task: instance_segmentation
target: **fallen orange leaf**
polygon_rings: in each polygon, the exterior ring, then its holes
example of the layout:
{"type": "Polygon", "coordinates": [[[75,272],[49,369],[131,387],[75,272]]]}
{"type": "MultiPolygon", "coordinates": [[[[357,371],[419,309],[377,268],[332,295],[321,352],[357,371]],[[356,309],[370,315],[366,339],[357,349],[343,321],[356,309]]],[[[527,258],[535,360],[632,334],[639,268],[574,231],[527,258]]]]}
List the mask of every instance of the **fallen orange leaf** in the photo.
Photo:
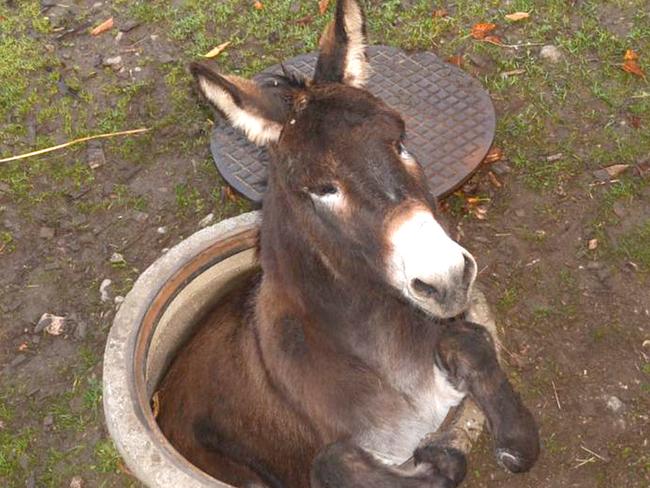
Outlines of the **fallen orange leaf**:
{"type": "Polygon", "coordinates": [[[237,196],[233,190],[230,186],[224,186],[223,189],[224,194],[229,201],[233,202],[233,203],[237,201],[237,196]]]}
{"type": "Polygon", "coordinates": [[[488,174],[490,181],[496,188],[500,188],[503,186],[496,176],[492,171],[489,171],[488,174]]]}
{"type": "Polygon", "coordinates": [[[496,24],[492,23],[476,23],[472,28],[471,32],[471,36],[475,39],[484,39],[488,33],[496,28],[496,24]]]}
{"type": "Polygon", "coordinates": [[[320,0],[319,3],[319,11],[321,15],[325,14],[329,6],[329,1],[331,0],[320,0]]]}
{"type": "Polygon", "coordinates": [[[94,36],[97,36],[112,29],[114,26],[114,21],[113,17],[112,17],[107,20],[103,22],[91,30],[90,34],[94,36]]]}
{"type": "Polygon", "coordinates": [[[491,164],[496,162],[502,159],[503,157],[503,151],[500,147],[493,146],[486,155],[483,160],[483,164],[491,164]]]}
{"type": "Polygon", "coordinates": [[[254,8],[257,10],[262,10],[264,7],[263,3],[259,0],[254,3],[254,8]]]}
{"type": "Polygon", "coordinates": [[[630,49],[628,49],[625,54],[624,56],[624,60],[626,61],[631,60],[638,60],[639,56],[634,50],[630,49]]]}
{"type": "Polygon", "coordinates": [[[203,56],[203,57],[208,58],[214,58],[216,57],[224,51],[231,43],[231,41],[227,41],[217,46],[204,55],[203,56]]]}
{"type": "Polygon", "coordinates": [[[449,63],[460,68],[462,68],[463,61],[464,59],[463,55],[453,55],[448,58],[447,61],[449,63]]]}
{"type": "Polygon", "coordinates": [[[482,41],[490,43],[497,45],[503,45],[503,43],[500,37],[491,35],[490,35],[483,37],[482,41]]]}
{"type": "Polygon", "coordinates": [[[514,22],[529,18],[530,14],[526,12],[516,12],[511,14],[505,15],[506,19],[514,22]]]}
{"type": "Polygon", "coordinates": [[[627,72],[640,77],[645,78],[645,72],[637,62],[636,60],[632,59],[628,59],[622,64],[622,69],[627,72]]]}

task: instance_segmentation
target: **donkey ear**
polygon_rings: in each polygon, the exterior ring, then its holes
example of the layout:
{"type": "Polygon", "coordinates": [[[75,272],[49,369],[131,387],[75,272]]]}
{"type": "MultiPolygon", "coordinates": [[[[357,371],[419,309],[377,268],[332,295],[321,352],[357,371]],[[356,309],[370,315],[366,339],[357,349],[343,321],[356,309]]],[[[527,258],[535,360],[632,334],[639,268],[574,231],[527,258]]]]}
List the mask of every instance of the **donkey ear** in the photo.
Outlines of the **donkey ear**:
{"type": "Polygon", "coordinates": [[[314,77],[314,83],[331,82],[343,83],[359,88],[365,86],[369,73],[369,66],[366,49],[367,39],[366,26],[364,12],[356,0],[338,0],[334,21],[327,26],[321,38],[320,45],[320,52],[314,77]]]}
{"type": "Polygon", "coordinates": [[[277,80],[271,80],[267,83],[259,84],[253,81],[234,76],[223,76],[214,71],[212,67],[206,63],[198,62],[191,64],[190,69],[198,83],[199,90],[212,105],[235,127],[243,131],[248,138],[254,143],[261,146],[270,144],[278,141],[284,124],[289,114],[291,96],[288,92],[292,90],[288,85],[277,80]]]}

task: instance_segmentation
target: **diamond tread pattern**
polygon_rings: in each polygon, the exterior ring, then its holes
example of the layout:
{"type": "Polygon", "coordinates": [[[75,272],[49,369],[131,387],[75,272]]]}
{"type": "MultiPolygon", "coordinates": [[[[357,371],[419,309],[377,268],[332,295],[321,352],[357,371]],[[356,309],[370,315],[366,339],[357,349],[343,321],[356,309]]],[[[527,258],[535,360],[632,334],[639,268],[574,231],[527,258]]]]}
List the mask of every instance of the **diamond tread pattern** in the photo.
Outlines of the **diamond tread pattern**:
{"type": "MultiPolygon", "coordinates": [[[[423,167],[433,194],[442,197],[452,192],[473,174],[490,148],[495,132],[495,114],[493,105],[488,94],[476,79],[428,52],[408,54],[396,48],[385,46],[369,47],[369,57],[373,73],[368,84],[369,90],[401,113],[406,123],[407,131],[407,148],[418,160],[423,167]]],[[[222,120],[216,124],[211,137],[211,150],[218,170],[232,187],[256,203],[261,203],[266,186],[266,170],[269,160],[267,151],[250,143],[243,134],[222,120]]],[[[305,54],[291,59],[282,64],[290,71],[309,77],[313,74],[317,54],[305,54]]],[[[281,65],[276,65],[264,71],[268,73],[282,73],[281,65]]]]}

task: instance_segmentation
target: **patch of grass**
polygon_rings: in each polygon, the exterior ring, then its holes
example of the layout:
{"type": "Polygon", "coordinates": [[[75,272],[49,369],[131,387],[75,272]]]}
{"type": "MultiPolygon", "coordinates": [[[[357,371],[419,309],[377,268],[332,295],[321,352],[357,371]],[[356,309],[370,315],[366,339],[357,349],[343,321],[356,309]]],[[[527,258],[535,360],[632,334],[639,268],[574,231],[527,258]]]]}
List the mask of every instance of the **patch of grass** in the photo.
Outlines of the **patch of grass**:
{"type": "Polygon", "coordinates": [[[121,461],[120,456],[112,441],[108,439],[104,439],[96,442],[94,449],[94,463],[90,468],[101,473],[114,473],[119,472],[119,468],[121,461]]]}
{"type": "Polygon", "coordinates": [[[509,310],[518,302],[519,298],[519,290],[516,286],[511,286],[506,288],[497,302],[497,306],[500,310],[505,311],[509,310]]]}
{"type": "Polygon", "coordinates": [[[2,429],[0,432],[0,482],[2,478],[11,479],[18,479],[24,470],[21,464],[21,459],[25,457],[29,460],[29,454],[33,433],[31,429],[24,429],[19,432],[13,432],[2,429]]]}
{"type": "Polygon", "coordinates": [[[195,188],[191,187],[186,184],[179,184],[175,186],[176,205],[181,213],[201,213],[205,207],[205,203],[199,191],[195,188]]]}
{"type": "Polygon", "coordinates": [[[9,254],[15,250],[15,244],[13,239],[13,235],[7,231],[0,231],[0,255],[4,253],[9,254]]]}

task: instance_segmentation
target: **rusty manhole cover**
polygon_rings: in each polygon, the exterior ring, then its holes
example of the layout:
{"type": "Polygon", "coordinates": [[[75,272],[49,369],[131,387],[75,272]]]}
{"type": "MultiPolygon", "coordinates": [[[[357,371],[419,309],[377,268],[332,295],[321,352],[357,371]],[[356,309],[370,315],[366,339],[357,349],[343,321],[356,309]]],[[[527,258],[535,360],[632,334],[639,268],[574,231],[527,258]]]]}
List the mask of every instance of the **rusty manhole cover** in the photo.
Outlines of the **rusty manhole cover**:
{"type": "MultiPolygon", "coordinates": [[[[409,150],[423,166],[433,194],[441,198],[456,189],[473,174],[488,151],[495,134],[495,114],[493,105],[488,94],[477,80],[429,52],[408,54],[396,48],[385,46],[373,46],[368,49],[373,73],[368,85],[369,90],[401,113],[406,122],[409,150]]],[[[261,202],[266,186],[266,170],[269,159],[267,151],[252,144],[238,131],[221,120],[214,128],[211,139],[211,149],[217,168],[230,185],[254,202],[261,202]]],[[[312,76],[316,62],[316,53],[294,57],[284,63],[288,70],[307,76],[312,76]]],[[[267,73],[281,73],[281,67],[277,65],[266,70],[267,73]]]]}

